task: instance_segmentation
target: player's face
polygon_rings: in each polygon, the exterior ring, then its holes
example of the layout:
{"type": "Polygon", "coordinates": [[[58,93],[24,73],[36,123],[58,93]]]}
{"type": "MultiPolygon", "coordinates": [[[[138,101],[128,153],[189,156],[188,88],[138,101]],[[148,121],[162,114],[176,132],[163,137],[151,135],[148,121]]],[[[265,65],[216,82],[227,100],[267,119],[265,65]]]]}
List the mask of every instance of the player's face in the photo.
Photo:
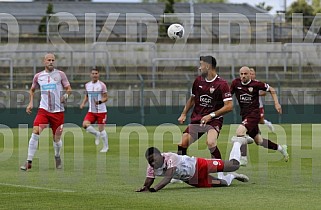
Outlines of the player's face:
{"type": "Polygon", "coordinates": [[[91,73],[91,78],[93,82],[94,82],[98,81],[99,77],[99,72],[94,70],[92,70],[91,73]]]}
{"type": "Polygon", "coordinates": [[[199,69],[201,76],[205,78],[206,77],[207,77],[209,69],[209,64],[203,61],[200,61],[200,65],[199,69]]]}
{"type": "Polygon", "coordinates": [[[250,74],[251,80],[255,80],[256,79],[256,75],[255,71],[250,71],[250,74]]]}
{"type": "Polygon", "coordinates": [[[250,70],[247,68],[241,68],[240,71],[240,78],[243,83],[247,83],[250,79],[251,78],[250,74],[250,70]]]}
{"type": "Polygon", "coordinates": [[[147,160],[150,166],[154,168],[154,169],[158,169],[158,168],[162,167],[163,163],[164,163],[164,159],[162,155],[158,154],[153,154],[149,156],[148,156],[147,160]]]}
{"type": "Polygon", "coordinates": [[[51,71],[54,69],[54,65],[55,57],[53,54],[47,54],[44,59],[44,63],[45,67],[46,70],[51,71]]]}

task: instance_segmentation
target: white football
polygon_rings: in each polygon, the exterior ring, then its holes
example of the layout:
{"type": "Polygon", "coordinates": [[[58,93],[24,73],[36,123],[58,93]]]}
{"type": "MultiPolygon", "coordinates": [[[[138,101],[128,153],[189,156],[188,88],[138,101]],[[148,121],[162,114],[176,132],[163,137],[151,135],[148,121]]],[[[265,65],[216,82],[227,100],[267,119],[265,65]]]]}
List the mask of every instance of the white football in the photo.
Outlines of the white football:
{"type": "Polygon", "coordinates": [[[167,32],[169,38],[176,40],[176,39],[180,39],[184,37],[184,27],[182,25],[178,24],[171,24],[168,29],[167,32]]]}

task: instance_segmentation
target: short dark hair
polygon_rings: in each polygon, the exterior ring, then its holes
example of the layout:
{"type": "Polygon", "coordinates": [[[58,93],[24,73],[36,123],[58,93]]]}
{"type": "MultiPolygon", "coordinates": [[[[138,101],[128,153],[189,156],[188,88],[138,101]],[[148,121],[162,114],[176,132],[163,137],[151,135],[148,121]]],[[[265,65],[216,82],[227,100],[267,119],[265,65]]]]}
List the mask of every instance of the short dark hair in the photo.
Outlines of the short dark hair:
{"type": "Polygon", "coordinates": [[[154,154],[157,154],[161,155],[161,153],[158,149],[154,147],[151,147],[146,150],[145,155],[146,159],[150,156],[154,154]]]}
{"type": "Polygon", "coordinates": [[[213,56],[208,56],[210,55],[206,56],[200,56],[200,61],[206,62],[207,63],[211,65],[212,65],[213,68],[216,68],[216,63],[217,65],[216,60],[213,56]]]}
{"type": "Polygon", "coordinates": [[[95,71],[99,72],[99,69],[96,67],[92,67],[90,71],[95,71]]]}

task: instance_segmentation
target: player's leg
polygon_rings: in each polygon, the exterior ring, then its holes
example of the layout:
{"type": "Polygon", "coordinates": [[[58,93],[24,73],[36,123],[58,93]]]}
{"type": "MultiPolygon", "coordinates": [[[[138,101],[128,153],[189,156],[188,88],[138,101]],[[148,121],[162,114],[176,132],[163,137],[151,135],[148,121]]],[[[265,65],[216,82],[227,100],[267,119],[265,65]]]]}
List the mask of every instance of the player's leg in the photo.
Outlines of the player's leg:
{"type": "Polygon", "coordinates": [[[50,113],[50,124],[51,126],[54,139],[53,144],[56,167],[57,169],[61,169],[62,168],[61,157],[60,157],[62,145],[63,145],[62,142],[61,138],[63,130],[64,118],[64,112],[60,112],[58,113],[50,113]]]}
{"type": "Polygon", "coordinates": [[[98,145],[99,145],[100,139],[100,132],[95,129],[91,124],[96,122],[96,118],[93,113],[89,112],[88,111],[83,121],[83,127],[86,131],[87,132],[95,136],[95,144],[98,145]]]}
{"type": "MultiPolygon", "coordinates": [[[[182,155],[187,155],[187,150],[190,144],[191,144],[198,139],[199,135],[198,136],[199,128],[199,124],[189,124],[188,126],[183,133],[181,141],[178,145],[178,147],[177,154],[182,155]]],[[[200,137],[202,135],[201,133],[200,137]]]]}
{"type": "MultiPolygon", "coordinates": [[[[246,166],[248,162],[247,157],[247,144],[242,144],[240,149],[241,153],[240,164],[242,166],[246,166]]],[[[242,124],[237,128],[236,135],[240,137],[245,136],[246,136],[247,130],[247,128],[242,124]]]]}
{"type": "Polygon", "coordinates": [[[276,150],[280,152],[283,156],[285,161],[287,162],[289,158],[289,155],[287,151],[287,145],[280,145],[275,143],[268,139],[262,138],[263,137],[259,134],[257,134],[257,135],[254,139],[257,144],[264,147],[265,148],[273,150],[276,150]]]}
{"type": "Polygon", "coordinates": [[[108,141],[108,135],[105,129],[105,125],[107,117],[107,113],[98,113],[97,115],[97,119],[98,127],[100,134],[101,139],[102,137],[103,147],[100,151],[101,152],[107,152],[109,148],[108,141]]]}
{"type": "Polygon", "coordinates": [[[32,161],[35,154],[37,150],[38,146],[39,138],[42,131],[47,126],[49,122],[47,117],[46,115],[46,111],[42,109],[39,109],[36,117],[33,124],[33,130],[30,139],[29,138],[28,153],[27,160],[24,165],[20,167],[21,170],[25,170],[31,169],[32,165],[32,161]]]}

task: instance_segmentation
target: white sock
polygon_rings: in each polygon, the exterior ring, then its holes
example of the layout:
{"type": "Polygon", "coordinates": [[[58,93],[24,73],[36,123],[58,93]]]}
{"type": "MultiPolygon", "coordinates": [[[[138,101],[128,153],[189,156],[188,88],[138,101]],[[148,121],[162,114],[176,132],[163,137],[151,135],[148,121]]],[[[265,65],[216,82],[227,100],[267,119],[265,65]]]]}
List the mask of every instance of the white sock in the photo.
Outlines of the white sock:
{"type": "Polygon", "coordinates": [[[104,129],[101,133],[100,131],[100,135],[102,139],[104,147],[108,147],[108,135],[106,131],[104,129]]]}
{"type": "Polygon", "coordinates": [[[264,120],[264,124],[271,124],[271,122],[265,119],[264,120]]]}
{"type": "Polygon", "coordinates": [[[38,145],[39,135],[32,133],[31,137],[29,141],[28,153],[28,157],[27,160],[32,161],[33,158],[36,151],[38,147],[38,145]]]}
{"type": "Polygon", "coordinates": [[[227,174],[227,175],[222,177],[221,179],[225,180],[226,181],[228,186],[230,185],[235,177],[233,174],[227,174]]]}
{"type": "Polygon", "coordinates": [[[241,153],[240,149],[241,145],[242,144],[238,142],[234,142],[233,145],[232,149],[230,153],[229,160],[234,159],[238,161],[239,163],[240,161],[241,153]]]}
{"type": "Polygon", "coordinates": [[[224,172],[217,172],[217,178],[222,179],[223,179],[224,175],[224,172]]]}
{"type": "Polygon", "coordinates": [[[282,151],[284,149],[280,146],[282,145],[278,145],[278,146],[277,150],[280,151],[282,151]]]}
{"type": "Polygon", "coordinates": [[[60,152],[62,145],[62,140],[59,140],[59,142],[55,142],[54,140],[53,145],[55,153],[55,157],[60,157],[60,152]]]}
{"type": "Polygon", "coordinates": [[[87,132],[92,134],[96,136],[100,133],[92,126],[90,124],[86,129],[87,132]]]}

